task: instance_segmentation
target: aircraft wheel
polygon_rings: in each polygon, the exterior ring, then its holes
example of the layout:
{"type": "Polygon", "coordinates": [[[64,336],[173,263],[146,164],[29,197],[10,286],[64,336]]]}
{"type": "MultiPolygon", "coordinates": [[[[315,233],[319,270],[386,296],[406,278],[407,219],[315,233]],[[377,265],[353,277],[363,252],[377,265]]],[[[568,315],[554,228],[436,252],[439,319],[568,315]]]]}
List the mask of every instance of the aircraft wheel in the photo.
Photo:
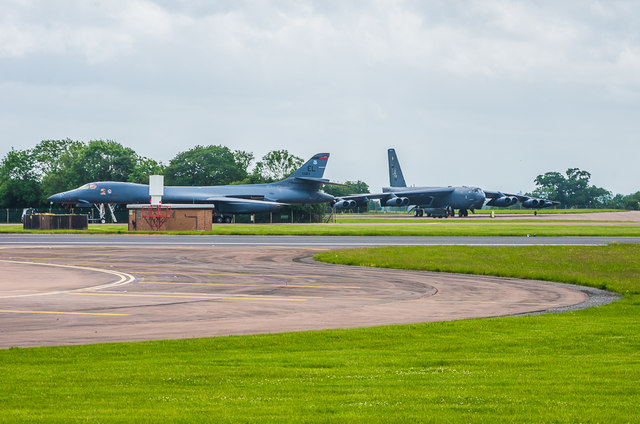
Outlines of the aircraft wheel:
{"type": "Polygon", "coordinates": [[[419,212],[419,217],[423,217],[424,213],[423,209],[422,211],[421,209],[419,212]]]}
{"type": "Polygon", "coordinates": [[[101,219],[101,221],[99,221],[103,224],[106,224],[106,219],[101,219]]]}
{"type": "Polygon", "coordinates": [[[218,216],[214,217],[214,222],[217,223],[222,223],[223,221],[223,217],[221,216],[218,216]]]}
{"type": "Polygon", "coordinates": [[[228,216],[225,216],[224,219],[224,223],[231,223],[232,221],[232,217],[228,216]]]}
{"type": "Polygon", "coordinates": [[[420,211],[416,209],[415,211],[414,209],[414,217],[418,217],[420,216],[419,212],[420,211]]]}

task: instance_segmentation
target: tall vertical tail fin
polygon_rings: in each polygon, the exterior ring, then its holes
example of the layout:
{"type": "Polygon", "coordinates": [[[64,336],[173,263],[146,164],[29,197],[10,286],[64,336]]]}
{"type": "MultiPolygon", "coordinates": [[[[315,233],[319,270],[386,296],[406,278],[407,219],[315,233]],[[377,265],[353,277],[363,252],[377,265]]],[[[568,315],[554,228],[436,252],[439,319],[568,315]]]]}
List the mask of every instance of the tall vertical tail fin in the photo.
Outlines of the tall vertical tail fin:
{"type": "Polygon", "coordinates": [[[396,155],[395,149],[388,149],[389,178],[391,187],[406,187],[406,185],[401,168],[396,155]]]}
{"type": "Polygon", "coordinates": [[[292,174],[287,180],[291,179],[300,178],[321,179],[323,176],[329,156],[329,153],[319,153],[316,154],[292,174]]]}

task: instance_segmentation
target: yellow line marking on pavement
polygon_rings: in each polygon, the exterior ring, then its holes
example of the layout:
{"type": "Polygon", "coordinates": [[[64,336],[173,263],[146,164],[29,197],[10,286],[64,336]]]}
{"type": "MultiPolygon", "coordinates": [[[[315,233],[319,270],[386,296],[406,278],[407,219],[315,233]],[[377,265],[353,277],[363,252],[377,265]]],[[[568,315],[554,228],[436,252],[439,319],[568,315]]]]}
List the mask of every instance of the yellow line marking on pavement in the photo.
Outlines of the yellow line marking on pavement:
{"type": "Polygon", "coordinates": [[[224,300],[247,300],[270,301],[290,301],[294,302],[307,301],[307,298],[280,298],[258,297],[236,297],[214,296],[177,295],[140,294],[126,293],[119,294],[117,293],[99,293],[77,292],[69,293],[67,294],[72,295],[105,296],[135,297],[144,297],[167,298],[197,299],[224,300]]]}
{"type": "Polygon", "coordinates": [[[362,287],[356,286],[330,286],[308,285],[286,284],[288,283],[276,284],[252,284],[242,283],[238,284],[230,283],[207,283],[185,282],[165,282],[143,281],[139,281],[136,283],[143,284],[175,285],[195,285],[210,286],[255,287],[262,287],[269,288],[273,287],[296,288],[310,288],[333,289],[359,289],[362,287]]]}
{"type": "Polygon", "coordinates": [[[101,316],[128,316],[132,314],[107,313],[99,313],[77,312],[50,311],[34,311],[12,310],[0,310],[0,313],[9,313],[32,314],[49,314],[72,315],[78,315],[101,316]]]}
{"type": "Polygon", "coordinates": [[[0,259],[0,262],[9,263],[55,267],[71,269],[107,273],[119,277],[117,281],[96,286],[92,286],[84,288],[35,293],[20,295],[0,296],[0,299],[48,295],[52,295],[80,291],[93,291],[106,289],[128,284],[135,281],[136,279],[133,275],[123,272],[103,269],[83,266],[33,262],[27,261],[6,260],[0,259]]]}

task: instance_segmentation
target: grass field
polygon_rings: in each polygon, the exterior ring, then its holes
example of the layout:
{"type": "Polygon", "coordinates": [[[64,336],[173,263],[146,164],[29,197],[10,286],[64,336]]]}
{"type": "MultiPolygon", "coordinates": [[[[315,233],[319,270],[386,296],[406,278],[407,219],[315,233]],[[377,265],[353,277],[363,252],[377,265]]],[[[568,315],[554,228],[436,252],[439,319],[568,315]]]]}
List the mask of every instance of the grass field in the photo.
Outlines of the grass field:
{"type": "Polygon", "coordinates": [[[640,244],[612,244],[608,246],[523,246],[519,247],[481,246],[477,247],[459,246],[425,246],[389,247],[352,249],[319,253],[314,257],[318,260],[336,264],[368,266],[390,268],[500,276],[571,283],[611,290],[620,293],[640,294],[640,262],[640,244]]]}
{"type": "Polygon", "coordinates": [[[480,224],[494,224],[498,225],[515,223],[520,224],[529,223],[541,225],[547,224],[560,225],[566,224],[585,223],[618,223],[631,223],[636,221],[616,221],[577,219],[563,219],[562,221],[547,219],[543,217],[535,218],[534,217],[513,219],[505,218],[498,219],[484,218],[476,218],[472,219],[464,218],[449,218],[445,219],[423,218],[416,218],[412,216],[402,217],[397,218],[392,216],[386,217],[364,217],[360,218],[356,217],[338,217],[335,222],[341,224],[359,224],[363,223],[372,224],[413,224],[417,225],[432,224],[465,224],[469,225],[480,224]]]}
{"type": "Polygon", "coordinates": [[[153,422],[482,422],[640,422],[640,289],[640,246],[614,245],[606,247],[537,248],[501,248],[496,254],[479,247],[446,247],[399,249],[393,256],[385,249],[327,254],[334,260],[341,256],[361,257],[361,263],[413,269],[426,262],[462,272],[481,266],[484,273],[496,273],[504,268],[545,274],[547,278],[597,285],[604,281],[609,288],[626,294],[623,299],[605,307],[559,314],[272,335],[45,348],[0,350],[0,422],[136,421],[153,422]]]}
{"type": "MultiPolygon", "coordinates": [[[[146,234],[224,235],[293,235],[388,236],[396,235],[403,236],[503,236],[526,237],[527,235],[552,236],[640,236],[640,226],[608,225],[538,225],[530,223],[505,224],[499,223],[488,225],[471,225],[467,222],[453,223],[439,223],[430,225],[402,224],[395,225],[339,224],[228,224],[214,225],[213,230],[209,232],[182,231],[178,232],[150,232],[146,234]]],[[[122,234],[129,233],[125,225],[103,225],[97,224],[90,226],[88,231],[66,230],[43,231],[49,233],[122,234]]],[[[6,225],[0,227],[0,233],[29,233],[42,234],[41,230],[22,230],[21,226],[6,225]]],[[[141,234],[145,232],[131,232],[131,234],[141,234]]]]}
{"type": "MultiPolygon", "coordinates": [[[[538,210],[539,214],[579,214],[586,213],[609,212],[624,212],[627,210],[619,209],[552,209],[544,209],[538,210]]],[[[526,214],[533,215],[533,209],[512,209],[496,208],[494,210],[496,214],[526,214]]],[[[362,214],[373,215],[407,215],[406,211],[369,211],[362,214]]],[[[490,214],[492,209],[479,209],[474,211],[477,214],[490,214]]],[[[343,214],[339,212],[338,216],[343,214]]],[[[351,214],[355,216],[359,214],[351,214]]],[[[348,215],[348,212],[343,213],[348,215]]]]}

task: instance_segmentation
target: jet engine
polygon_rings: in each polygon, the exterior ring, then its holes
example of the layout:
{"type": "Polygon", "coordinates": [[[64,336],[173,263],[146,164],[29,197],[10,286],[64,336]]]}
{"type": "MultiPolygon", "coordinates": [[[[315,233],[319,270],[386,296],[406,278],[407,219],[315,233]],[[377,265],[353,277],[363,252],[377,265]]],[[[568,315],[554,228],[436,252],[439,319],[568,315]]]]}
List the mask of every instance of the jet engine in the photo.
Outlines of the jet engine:
{"type": "Polygon", "coordinates": [[[545,201],[541,199],[531,198],[528,199],[522,203],[523,207],[528,208],[541,208],[546,206],[545,201]]]}
{"type": "Polygon", "coordinates": [[[339,199],[333,206],[337,209],[351,209],[356,207],[357,206],[356,201],[352,200],[339,199]]]}
{"type": "Polygon", "coordinates": [[[397,197],[393,197],[389,199],[388,199],[384,202],[384,206],[405,206],[409,205],[409,199],[405,197],[401,197],[401,198],[397,197]]]}
{"type": "Polygon", "coordinates": [[[491,199],[487,204],[489,206],[503,207],[507,207],[513,205],[517,203],[517,198],[512,196],[501,196],[503,197],[495,198],[491,199]]]}

